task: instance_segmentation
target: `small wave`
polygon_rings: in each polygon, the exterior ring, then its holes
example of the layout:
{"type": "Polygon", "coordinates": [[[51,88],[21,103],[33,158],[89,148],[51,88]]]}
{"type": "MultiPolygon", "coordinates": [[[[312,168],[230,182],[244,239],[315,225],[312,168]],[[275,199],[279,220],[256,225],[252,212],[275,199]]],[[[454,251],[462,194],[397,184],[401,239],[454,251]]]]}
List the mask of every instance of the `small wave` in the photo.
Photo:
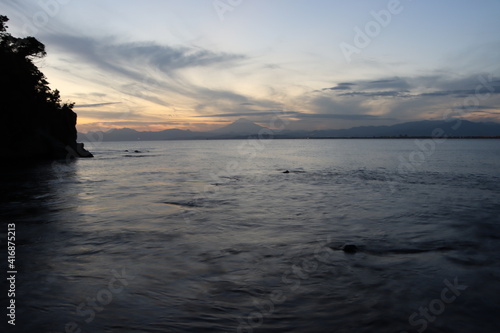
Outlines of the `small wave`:
{"type": "MultiPolygon", "coordinates": [[[[406,247],[390,247],[363,245],[356,245],[356,252],[361,252],[373,255],[389,255],[393,254],[396,255],[417,254],[435,252],[448,252],[467,249],[475,248],[478,246],[474,243],[458,242],[451,243],[449,244],[445,243],[425,242],[427,243],[416,244],[412,244],[406,247]]],[[[348,243],[333,242],[326,245],[333,250],[344,250],[344,246],[348,243]]]]}
{"type": "Polygon", "coordinates": [[[200,204],[195,201],[179,202],[169,201],[165,201],[164,204],[175,206],[184,207],[202,207],[202,205],[200,204]]]}
{"type": "Polygon", "coordinates": [[[142,157],[149,157],[153,155],[124,155],[124,157],[133,157],[137,158],[142,157]]]}
{"type": "Polygon", "coordinates": [[[284,171],[281,172],[286,174],[291,173],[306,173],[306,171],[299,169],[292,169],[288,170],[288,169],[284,171]]]}
{"type": "Polygon", "coordinates": [[[205,207],[209,208],[218,207],[226,205],[230,205],[234,204],[234,200],[225,200],[205,199],[193,199],[195,200],[185,201],[163,201],[162,203],[164,204],[181,207],[187,207],[191,208],[196,207],[205,207]]]}

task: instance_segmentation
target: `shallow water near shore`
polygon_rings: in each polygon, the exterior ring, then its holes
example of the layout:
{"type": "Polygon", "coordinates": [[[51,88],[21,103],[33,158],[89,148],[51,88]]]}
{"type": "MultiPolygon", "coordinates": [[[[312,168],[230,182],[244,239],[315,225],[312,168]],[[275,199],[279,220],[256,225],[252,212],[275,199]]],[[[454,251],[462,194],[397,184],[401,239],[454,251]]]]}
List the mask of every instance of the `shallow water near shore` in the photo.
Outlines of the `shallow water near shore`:
{"type": "MultiPolygon", "coordinates": [[[[416,141],[409,140],[243,140],[86,143],[96,158],[42,164],[35,167],[6,168],[2,169],[1,248],[6,254],[7,224],[16,224],[16,328],[18,332],[221,332],[499,332],[500,284],[500,140],[474,140],[416,141]],[[356,244],[356,253],[341,251],[344,244],[356,244]]],[[[2,281],[2,305],[6,306],[8,285],[2,281]]],[[[5,258],[0,269],[7,271],[5,258]]],[[[1,327],[8,327],[4,317],[1,327]]]]}

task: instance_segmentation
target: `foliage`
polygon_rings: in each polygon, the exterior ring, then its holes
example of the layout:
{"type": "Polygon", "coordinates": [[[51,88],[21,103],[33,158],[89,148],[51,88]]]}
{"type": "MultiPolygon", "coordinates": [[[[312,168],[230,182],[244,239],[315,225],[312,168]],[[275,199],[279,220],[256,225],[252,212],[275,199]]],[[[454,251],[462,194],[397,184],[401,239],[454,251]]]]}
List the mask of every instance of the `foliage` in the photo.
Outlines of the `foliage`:
{"type": "Polygon", "coordinates": [[[64,145],[76,145],[76,115],[72,110],[74,104],[62,103],[59,91],[50,89],[46,77],[34,63],[35,59],[43,58],[46,54],[44,45],[33,37],[16,38],[7,32],[8,17],[0,15],[0,136],[3,142],[7,142],[11,150],[19,149],[20,142],[25,145],[28,140],[36,140],[57,141],[64,145]]]}

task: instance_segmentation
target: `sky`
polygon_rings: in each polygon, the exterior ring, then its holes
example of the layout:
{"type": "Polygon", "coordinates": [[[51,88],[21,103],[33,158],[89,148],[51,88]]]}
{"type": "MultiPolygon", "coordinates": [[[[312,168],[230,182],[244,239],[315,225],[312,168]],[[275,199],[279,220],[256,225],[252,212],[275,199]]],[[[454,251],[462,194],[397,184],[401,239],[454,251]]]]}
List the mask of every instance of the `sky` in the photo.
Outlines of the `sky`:
{"type": "Polygon", "coordinates": [[[362,126],[390,125],[409,121],[450,119],[456,117],[474,121],[500,121],[500,0],[356,0],[105,0],[1,0],[0,13],[9,17],[8,31],[16,37],[33,36],[46,45],[47,57],[34,61],[46,76],[52,88],[60,90],[63,101],[76,103],[74,110],[78,115],[78,130],[82,132],[124,127],[152,131],[174,128],[202,131],[215,129],[243,117],[271,129],[277,118],[285,119],[287,128],[293,130],[335,129],[362,126]]]}

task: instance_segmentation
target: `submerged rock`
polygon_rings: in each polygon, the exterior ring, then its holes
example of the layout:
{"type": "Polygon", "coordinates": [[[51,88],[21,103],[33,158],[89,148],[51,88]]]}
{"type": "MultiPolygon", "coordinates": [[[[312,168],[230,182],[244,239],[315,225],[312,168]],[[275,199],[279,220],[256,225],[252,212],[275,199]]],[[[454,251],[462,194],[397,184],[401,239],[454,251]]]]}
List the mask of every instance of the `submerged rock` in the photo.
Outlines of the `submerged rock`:
{"type": "Polygon", "coordinates": [[[355,253],[359,251],[359,249],[356,245],[352,244],[347,244],[342,247],[342,251],[344,251],[346,253],[355,253]]]}

